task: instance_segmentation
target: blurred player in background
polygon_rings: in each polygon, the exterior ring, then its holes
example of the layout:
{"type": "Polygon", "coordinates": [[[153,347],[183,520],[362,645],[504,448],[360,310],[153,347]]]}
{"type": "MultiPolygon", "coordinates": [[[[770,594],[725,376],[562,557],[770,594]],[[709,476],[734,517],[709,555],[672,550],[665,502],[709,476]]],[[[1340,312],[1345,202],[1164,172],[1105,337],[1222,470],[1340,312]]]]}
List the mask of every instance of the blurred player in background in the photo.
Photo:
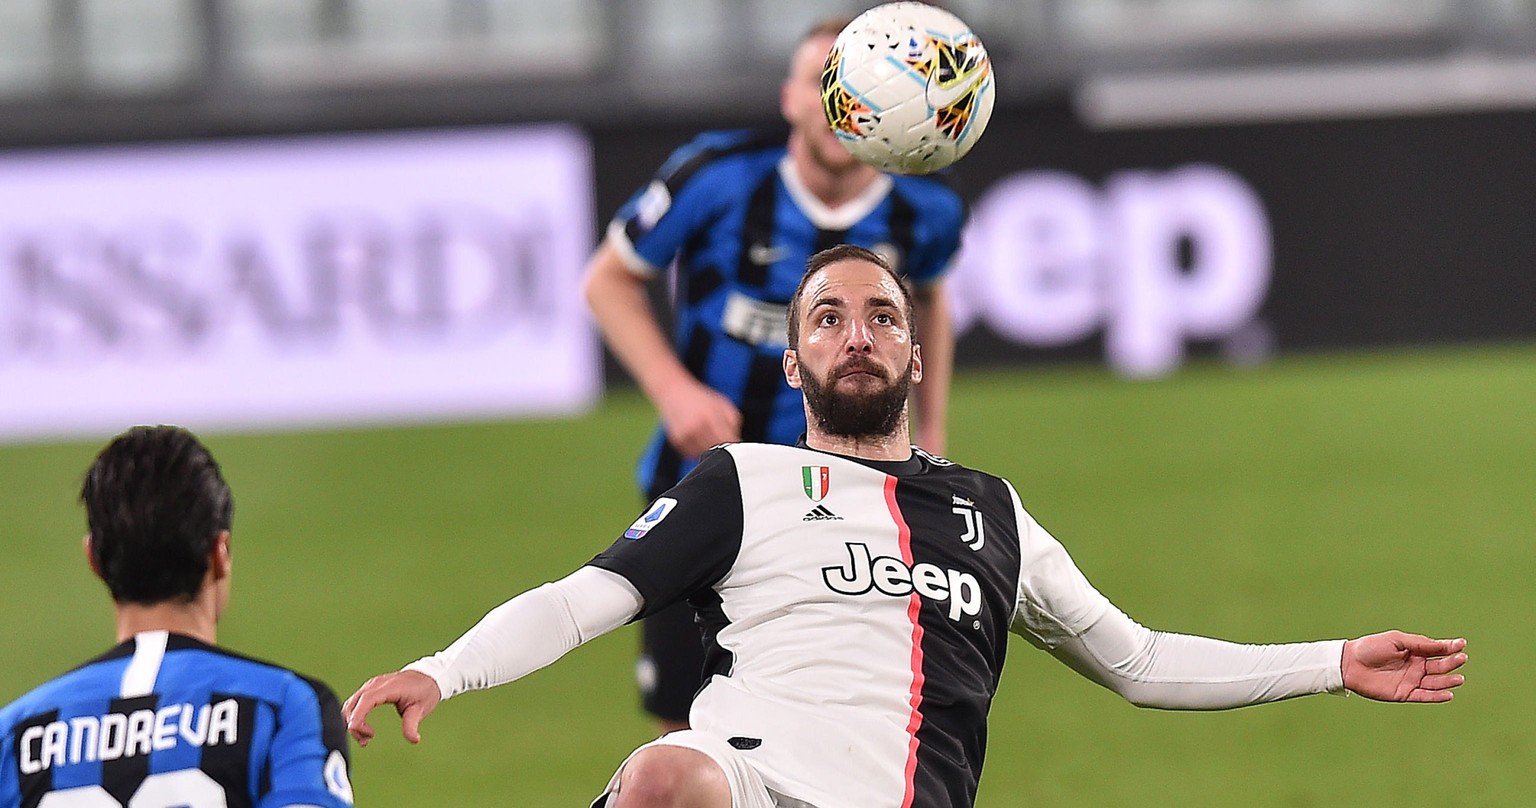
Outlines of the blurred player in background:
{"type": "Polygon", "coordinates": [[[215,646],[216,627],[230,597],[232,496],[215,460],[189,431],[164,426],[134,428],[109,443],[87,472],[81,495],[87,514],[86,558],[113,598],[118,645],[93,660],[38,687],[0,711],[0,808],[138,808],[236,806],[341,808],[352,805],[347,738],[336,697],[326,685],[278,666],[240,656],[215,646]]]}
{"type": "Polygon", "coordinates": [[[365,745],[373,734],[366,714],[385,702],[401,711],[404,736],[417,742],[420,723],[445,697],[517,679],[605,631],[684,599],[698,605],[710,632],[712,674],[691,710],[693,726],[644,745],[627,759],[595,805],[616,808],[649,806],[969,808],[974,802],[986,752],[988,716],[1013,632],[1138,706],[1193,710],[1225,709],[1323,692],[1350,692],[1385,701],[1443,703],[1463,681],[1465,639],[1440,640],[1394,631],[1354,639],[1257,646],[1151,630],[1130,619],[1092,586],[1061,545],[1026,511],[1009,481],[943,460],[910,445],[907,391],[924,376],[923,354],[914,341],[911,299],[889,266],[867,250],[842,245],[815,256],[795,296],[781,373],[803,393],[809,428],[800,447],[737,442],[713,450],[644,517],[581,570],[503,603],[444,651],[368,682],[344,704],[350,731],[365,745]]]}
{"type": "MultiPolygon", "coordinates": [[[[792,444],[806,430],[800,393],[786,385],[779,365],[785,344],[785,307],[810,255],[838,243],[860,244],[885,256],[916,289],[917,318],[926,332],[927,374],[914,393],[918,445],[934,453],[944,452],[947,399],[953,361],[952,327],[943,279],[959,246],[965,207],[955,192],[936,178],[889,176],[855,160],[836,138],[822,113],[820,79],[825,58],[848,19],[829,19],[812,28],[795,51],[781,93],[781,112],[789,127],[788,137],[738,131],[705,133],[674,153],[651,182],[619,211],[587,268],[585,295],[607,344],[659,412],[661,424],[638,463],[637,481],[648,502],[677,483],[709,447],[732,440],[792,444]],[[670,266],[674,267],[675,336],[669,341],[647,296],[647,283],[670,266]]],[[[645,708],[668,730],[685,727],[690,702],[702,683],[703,651],[691,609],[681,604],[644,621],[638,676],[645,708]]]]}

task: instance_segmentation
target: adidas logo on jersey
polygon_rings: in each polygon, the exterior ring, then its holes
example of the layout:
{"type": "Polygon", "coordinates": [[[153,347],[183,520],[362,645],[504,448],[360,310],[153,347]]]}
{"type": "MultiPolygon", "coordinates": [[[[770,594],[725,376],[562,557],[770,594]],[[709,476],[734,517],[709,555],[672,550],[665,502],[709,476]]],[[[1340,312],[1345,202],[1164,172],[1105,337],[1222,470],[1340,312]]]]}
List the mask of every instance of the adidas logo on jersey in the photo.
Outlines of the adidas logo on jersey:
{"type": "Polygon", "coordinates": [[[803,517],[803,521],[842,520],[842,517],[835,514],[823,505],[818,505],[803,517]]]}

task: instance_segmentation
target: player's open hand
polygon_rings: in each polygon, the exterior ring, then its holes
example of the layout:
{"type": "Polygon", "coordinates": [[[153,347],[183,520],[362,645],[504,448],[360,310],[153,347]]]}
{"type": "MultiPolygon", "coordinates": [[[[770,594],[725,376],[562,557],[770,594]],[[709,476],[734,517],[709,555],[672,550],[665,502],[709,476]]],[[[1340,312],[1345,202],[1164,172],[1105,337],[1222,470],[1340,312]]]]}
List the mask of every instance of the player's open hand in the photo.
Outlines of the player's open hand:
{"type": "Polygon", "coordinates": [[[374,677],[366,682],[346,700],[342,708],[348,731],[360,746],[367,746],[376,732],[367,721],[368,712],[385,703],[394,705],[402,720],[402,734],[410,743],[420,743],[420,722],[433,711],[441,700],[441,692],[435,680],[421,672],[406,670],[374,677]]]}
{"type": "Polygon", "coordinates": [[[1389,631],[1349,641],[1345,644],[1342,665],[1343,682],[1347,690],[1369,698],[1383,701],[1433,703],[1449,701],[1454,697],[1451,689],[1464,684],[1465,676],[1454,672],[1467,662],[1466,639],[1439,640],[1398,631],[1389,631]]]}

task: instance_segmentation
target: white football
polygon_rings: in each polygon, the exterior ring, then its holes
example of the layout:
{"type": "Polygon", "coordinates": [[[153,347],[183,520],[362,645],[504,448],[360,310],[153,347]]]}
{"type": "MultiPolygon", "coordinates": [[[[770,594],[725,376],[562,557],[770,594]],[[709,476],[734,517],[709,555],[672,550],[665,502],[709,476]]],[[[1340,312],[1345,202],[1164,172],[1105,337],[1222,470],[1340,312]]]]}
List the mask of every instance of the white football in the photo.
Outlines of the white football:
{"type": "Polygon", "coordinates": [[[979,139],[991,115],[994,101],[994,86],[990,61],[980,40],[963,21],[948,12],[922,2],[892,2],[872,8],[855,18],[838,36],[825,63],[821,81],[823,110],[834,132],[853,155],[866,164],[897,174],[925,174],[942,169],[964,156],[979,139]]]}

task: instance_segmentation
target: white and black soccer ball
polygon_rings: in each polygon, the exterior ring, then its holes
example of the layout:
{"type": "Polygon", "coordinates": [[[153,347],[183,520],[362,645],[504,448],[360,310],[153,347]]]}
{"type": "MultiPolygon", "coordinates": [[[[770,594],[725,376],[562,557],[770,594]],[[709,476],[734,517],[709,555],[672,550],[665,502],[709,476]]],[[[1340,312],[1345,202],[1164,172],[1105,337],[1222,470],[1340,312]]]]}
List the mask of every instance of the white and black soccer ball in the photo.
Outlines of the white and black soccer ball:
{"type": "Polygon", "coordinates": [[[827,120],[843,144],[858,160],[882,170],[905,174],[925,174],[942,169],[964,156],[979,139],[990,117],[994,101],[994,86],[991,65],[983,45],[967,24],[951,13],[922,2],[892,2],[872,8],[855,18],[838,36],[825,63],[821,81],[822,101],[827,120]]]}

